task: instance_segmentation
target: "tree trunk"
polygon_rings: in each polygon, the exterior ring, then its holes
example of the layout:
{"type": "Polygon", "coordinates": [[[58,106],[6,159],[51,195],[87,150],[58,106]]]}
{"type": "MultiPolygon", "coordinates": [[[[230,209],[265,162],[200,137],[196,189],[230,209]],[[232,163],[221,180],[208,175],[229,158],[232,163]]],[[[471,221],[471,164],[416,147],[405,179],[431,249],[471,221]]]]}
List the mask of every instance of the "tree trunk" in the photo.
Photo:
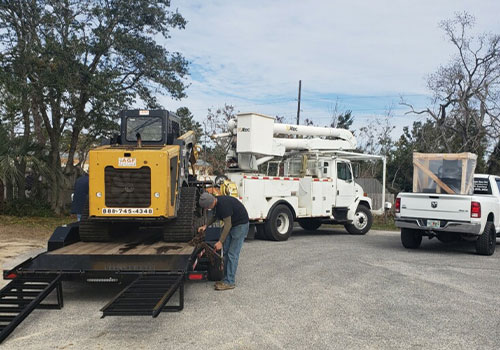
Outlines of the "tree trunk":
{"type": "Polygon", "coordinates": [[[20,163],[16,166],[20,174],[20,176],[16,182],[17,192],[17,199],[22,200],[26,199],[26,195],[25,191],[26,187],[26,167],[27,167],[25,159],[22,159],[20,163]]]}
{"type": "Polygon", "coordinates": [[[3,212],[4,198],[4,184],[1,178],[0,181],[0,212],[3,212]]]}
{"type": "Polygon", "coordinates": [[[63,176],[60,157],[59,152],[59,142],[57,141],[55,145],[53,143],[51,146],[51,150],[49,156],[49,160],[51,168],[51,175],[49,180],[50,193],[50,197],[49,199],[52,210],[57,214],[60,214],[62,211],[62,202],[61,195],[62,197],[63,176]]]}
{"type": "MultiPolygon", "coordinates": [[[[21,106],[22,110],[23,122],[23,135],[21,147],[21,153],[19,163],[17,168],[20,175],[19,179],[16,181],[17,185],[17,195],[18,199],[22,200],[26,199],[25,188],[26,190],[26,170],[27,166],[26,159],[29,151],[30,135],[31,122],[30,121],[30,106],[28,100],[28,95],[27,88],[28,87],[24,86],[21,99],[22,104],[21,106]]],[[[26,79],[26,74],[27,73],[23,72],[24,82],[26,79]]]]}
{"type": "Polygon", "coordinates": [[[8,178],[7,177],[5,186],[6,188],[6,200],[7,202],[11,202],[13,199],[13,185],[12,181],[8,178]]]}

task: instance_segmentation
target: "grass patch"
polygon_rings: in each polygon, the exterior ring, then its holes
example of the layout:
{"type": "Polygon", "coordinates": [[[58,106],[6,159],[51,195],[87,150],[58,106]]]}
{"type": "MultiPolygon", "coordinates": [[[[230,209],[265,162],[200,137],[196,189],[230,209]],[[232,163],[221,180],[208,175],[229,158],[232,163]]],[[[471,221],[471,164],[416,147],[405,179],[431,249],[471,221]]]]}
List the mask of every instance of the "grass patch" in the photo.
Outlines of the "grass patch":
{"type": "Polygon", "coordinates": [[[48,217],[20,217],[16,216],[0,215],[0,225],[21,225],[29,227],[34,227],[53,228],[76,221],[76,218],[70,216],[48,217]]]}
{"type": "Polygon", "coordinates": [[[15,239],[37,240],[44,241],[50,237],[54,231],[56,227],[76,221],[76,219],[70,216],[50,217],[23,217],[0,215],[0,238],[8,240],[15,239]]]}
{"type": "Polygon", "coordinates": [[[373,217],[374,219],[373,224],[371,229],[376,230],[397,231],[400,229],[396,227],[394,221],[394,217],[392,216],[386,216],[388,217],[380,216],[375,216],[373,217]]]}
{"type": "Polygon", "coordinates": [[[55,215],[51,209],[49,204],[45,202],[35,199],[28,199],[18,200],[19,199],[7,202],[3,205],[1,213],[3,215],[11,216],[28,217],[54,217],[55,215]]]}
{"type": "MultiPolygon", "coordinates": [[[[389,216],[384,218],[383,216],[375,216],[374,214],[373,219],[373,223],[371,229],[371,230],[392,231],[399,231],[399,228],[396,227],[394,222],[394,218],[393,216],[389,216]]],[[[326,224],[321,227],[328,228],[336,229],[340,230],[344,230],[344,226],[342,225],[336,225],[326,224]]]]}

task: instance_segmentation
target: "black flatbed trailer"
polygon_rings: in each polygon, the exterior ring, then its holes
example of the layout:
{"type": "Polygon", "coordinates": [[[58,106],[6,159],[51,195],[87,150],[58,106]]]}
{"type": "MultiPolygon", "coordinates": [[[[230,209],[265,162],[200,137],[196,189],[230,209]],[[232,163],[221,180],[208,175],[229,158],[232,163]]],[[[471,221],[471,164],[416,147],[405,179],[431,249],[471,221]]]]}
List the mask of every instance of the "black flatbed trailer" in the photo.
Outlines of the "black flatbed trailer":
{"type": "MultiPolygon", "coordinates": [[[[81,280],[86,282],[123,283],[125,288],[102,308],[102,317],[111,316],[149,316],[156,317],[162,312],[172,312],[181,311],[184,306],[184,284],[186,280],[202,281],[207,279],[216,280],[222,277],[220,258],[210,262],[204,248],[196,248],[186,243],[169,243],[160,241],[162,237],[151,231],[139,232],[135,235],[123,237],[120,241],[107,243],[99,242],[80,242],[78,234],[78,222],[69,225],[58,227],[49,240],[47,251],[28,259],[11,269],[2,271],[4,279],[11,280],[0,292],[0,344],[34,309],[60,309],[64,306],[62,281],[81,280]],[[49,294],[56,293],[57,304],[42,303],[49,294]],[[173,304],[169,302],[177,293],[179,302],[173,304]]],[[[209,245],[215,243],[220,235],[220,228],[209,228],[206,232],[206,241],[209,245]]]]}

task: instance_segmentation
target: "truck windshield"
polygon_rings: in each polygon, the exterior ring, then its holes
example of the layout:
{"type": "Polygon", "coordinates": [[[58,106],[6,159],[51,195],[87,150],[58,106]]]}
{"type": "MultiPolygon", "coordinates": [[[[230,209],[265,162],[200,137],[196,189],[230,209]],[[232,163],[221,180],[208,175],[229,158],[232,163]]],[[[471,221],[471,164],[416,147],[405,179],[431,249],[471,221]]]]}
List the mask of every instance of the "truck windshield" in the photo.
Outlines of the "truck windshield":
{"type": "Polygon", "coordinates": [[[137,141],[137,135],[139,134],[142,141],[151,142],[158,142],[162,140],[163,131],[162,118],[158,117],[131,117],[127,118],[126,127],[126,137],[127,141],[137,141]]]}

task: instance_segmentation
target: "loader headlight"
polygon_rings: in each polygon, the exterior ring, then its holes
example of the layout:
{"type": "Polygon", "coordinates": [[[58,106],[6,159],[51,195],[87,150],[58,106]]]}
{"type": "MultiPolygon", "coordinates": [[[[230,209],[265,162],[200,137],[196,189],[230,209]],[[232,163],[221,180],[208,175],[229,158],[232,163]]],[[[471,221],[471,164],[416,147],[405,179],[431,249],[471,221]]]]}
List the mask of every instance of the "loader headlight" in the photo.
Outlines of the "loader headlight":
{"type": "Polygon", "coordinates": [[[102,197],[102,193],[101,192],[97,192],[96,195],[99,199],[100,198],[102,197]]]}
{"type": "Polygon", "coordinates": [[[155,192],[154,195],[157,199],[158,198],[160,197],[160,193],[159,192],[155,192]]]}

